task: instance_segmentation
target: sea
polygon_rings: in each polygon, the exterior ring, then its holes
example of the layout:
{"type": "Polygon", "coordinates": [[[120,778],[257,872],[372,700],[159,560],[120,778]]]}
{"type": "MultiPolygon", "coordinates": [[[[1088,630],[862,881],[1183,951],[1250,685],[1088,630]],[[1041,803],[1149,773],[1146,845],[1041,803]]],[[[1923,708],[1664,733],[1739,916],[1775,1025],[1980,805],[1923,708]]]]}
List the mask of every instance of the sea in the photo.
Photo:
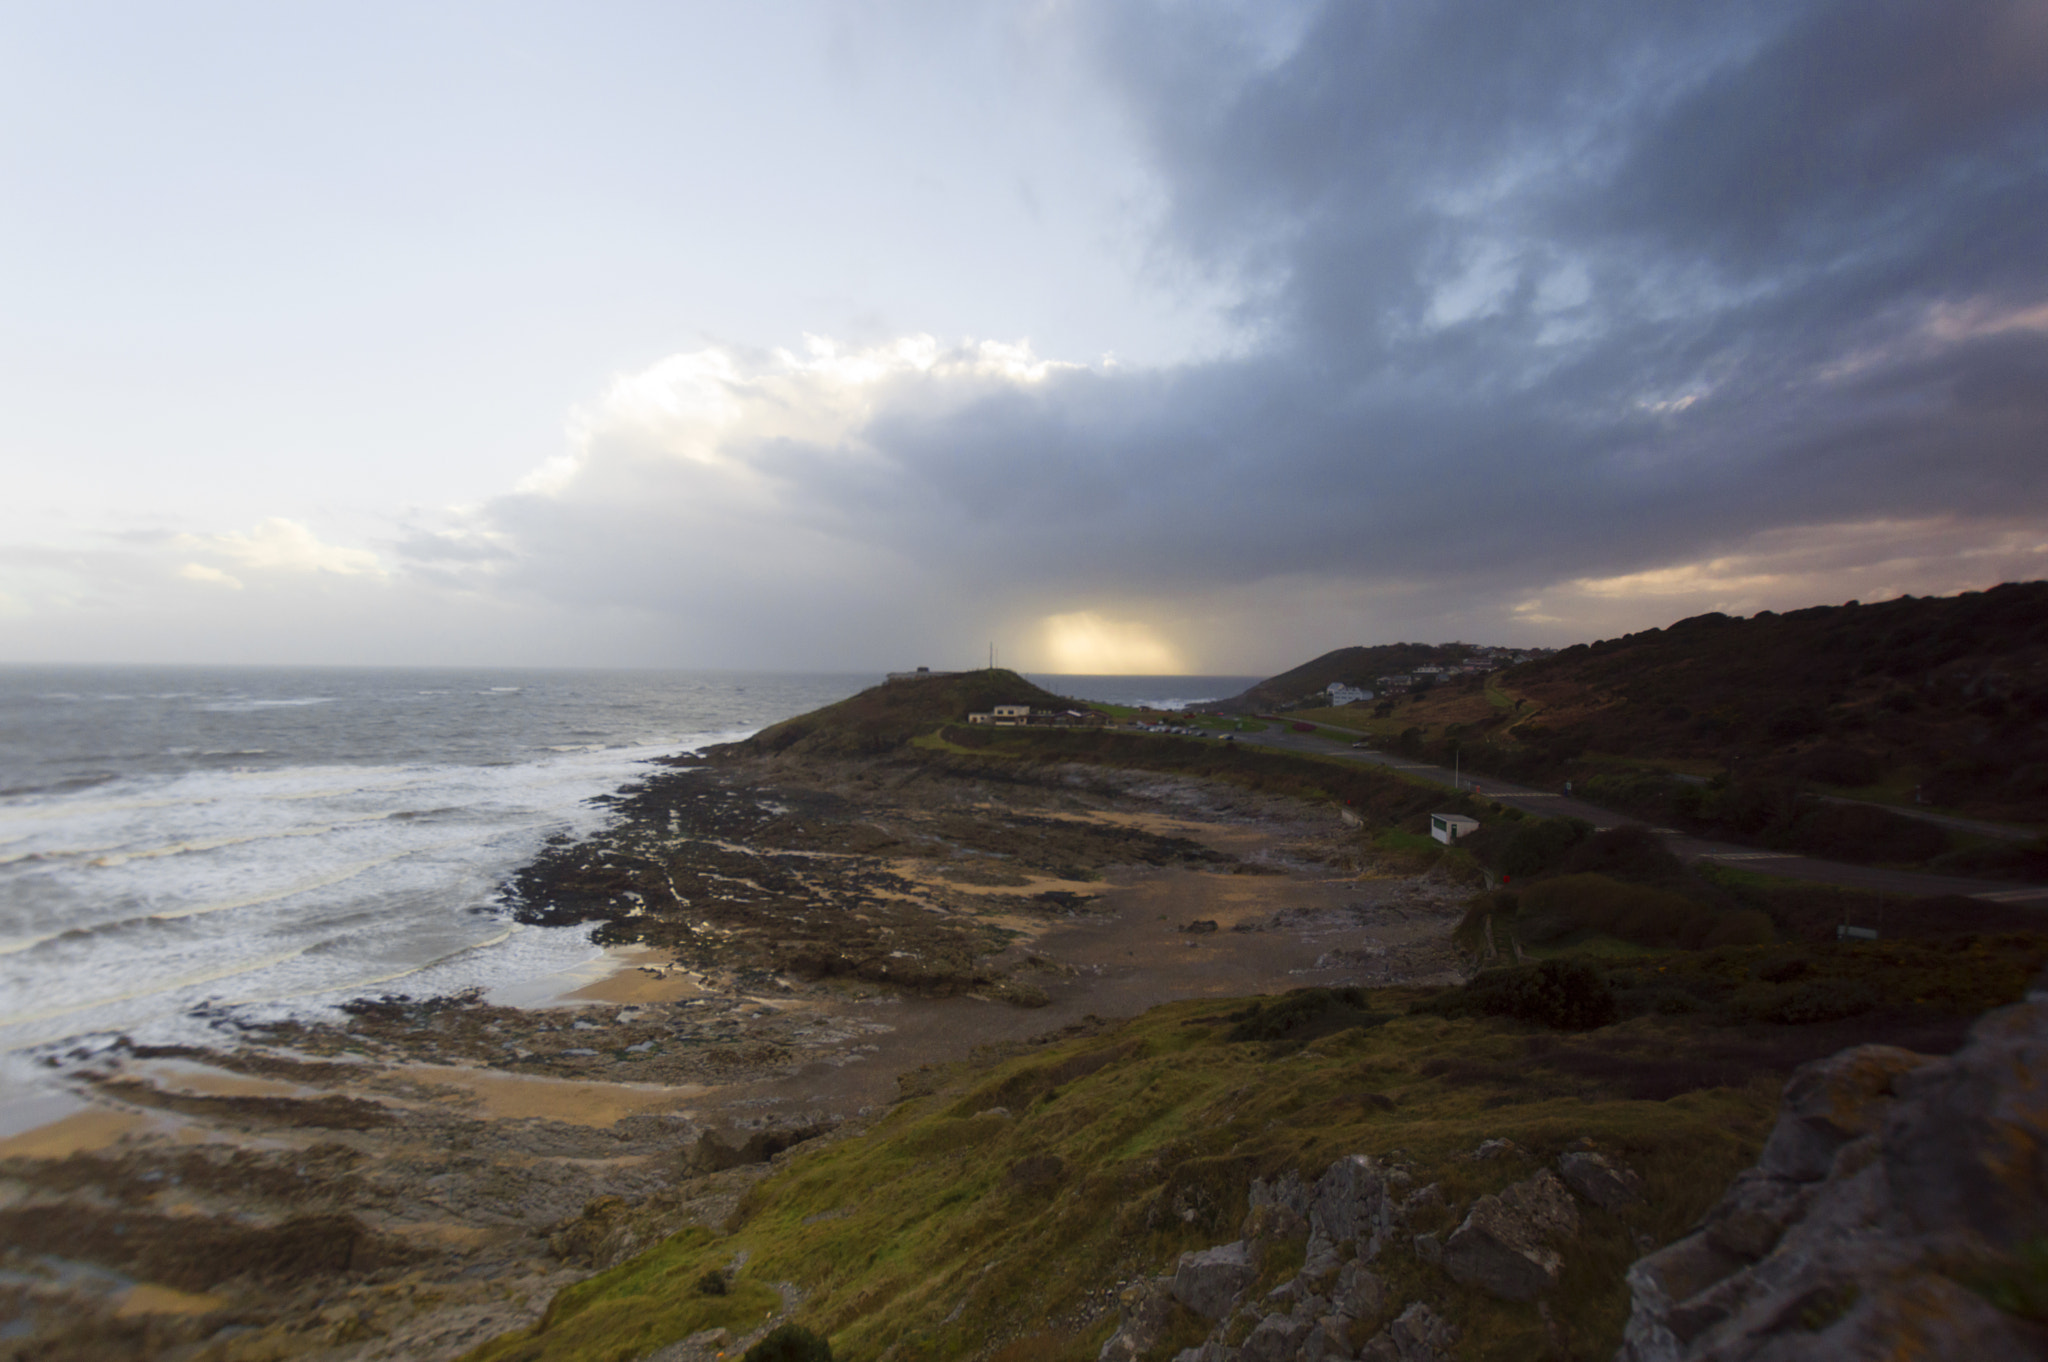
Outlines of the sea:
{"type": "MultiPolygon", "coordinates": [[[[392,992],[424,997],[477,988],[508,1004],[535,1000],[603,960],[586,927],[537,928],[512,921],[503,885],[550,837],[598,832],[610,815],[597,799],[649,774],[653,759],[731,740],[878,683],[877,674],[611,670],[0,666],[0,1137],[52,1117],[51,1061],[86,1057],[125,1035],[142,1044],[209,1044],[231,1022],[329,1015],[348,999],[392,992]]],[[[1257,678],[1032,675],[1046,689],[1079,699],[1170,708],[1239,693],[1257,678]]]]}

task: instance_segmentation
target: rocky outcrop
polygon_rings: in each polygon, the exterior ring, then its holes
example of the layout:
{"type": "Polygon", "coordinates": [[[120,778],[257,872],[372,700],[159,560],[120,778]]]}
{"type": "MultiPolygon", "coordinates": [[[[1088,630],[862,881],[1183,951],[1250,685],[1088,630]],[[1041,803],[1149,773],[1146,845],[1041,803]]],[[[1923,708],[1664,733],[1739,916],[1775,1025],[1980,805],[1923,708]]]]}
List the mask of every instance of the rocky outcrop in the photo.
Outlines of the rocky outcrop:
{"type": "Polygon", "coordinates": [[[1174,1297],[1189,1310],[1212,1321],[1227,1315],[1245,1289],[1256,1279],[1258,1272],[1247,1242],[1241,1240],[1223,1246],[1182,1255],[1172,1280],[1171,1290],[1174,1297]]]}
{"type": "Polygon", "coordinates": [[[1619,1166],[1598,1152],[1582,1150],[1568,1152],[1560,1157],[1559,1170],[1566,1184],[1582,1198],[1608,1211],[1619,1211],[1642,1200],[1642,1179],[1632,1171],[1619,1166]]]}
{"type": "MultiPolygon", "coordinates": [[[[1459,1284],[1517,1302],[1535,1299],[1557,1285],[1565,1249],[1579,1232],[1579,1209],[1565,1180],[1545,1169],[1473,1202],[1449,1236],[1413,1232],[1421,1224],[1442,1224],[1456,1216],[1438,1183],[1417,1186],[1411,1170],[1397,1163],[1358,1153],[1339,1159],[1311,1182],[1292,1171],[1251,1183],[1239,1240],[1180,1256],[1172,1276],[1144,1279],[1125,1288],[1120,1298],[1120,1327],[1100,1353],[1103,1362],[1122,1362],[1153,1350],[1191,1315],[1211,1323],[1206,1341],[1175,1356],[1181,1362],[1450,1362],[1459,1332],[1441,1313],[1438,1292],[1459,1284]],[[1444,1269],[1419,1300],[1389,1296],[1387,1260],[1413,1257],[1444,1269]],[[1261,1265],[1298,1252],[1302,1266],[1284,1281],[1258,1292],[1261,1265]]],[[[1641,1178],[1581,1141],[1559,1165],[1590,1205],[1626,1205],[1641,1195],[1641,1178]]],[[[1508,1141],[1492,1139],[1470,1156],[1477,1161],[1528,1160],[1531,1153],[1508,1141]]],[[[1395,1279],[1415,1280],[1397,1260],[1395,1279]]]]}
{"type": "Polygon", "coordinates": [[[1545,1170],[1492,1196],[1480,1197],[1443,1247],[1440,1263],[1453,1279],[1505,1300],[1529,1301],[1556,1287],[1564,1260],[1553,1246],[1578,1234],[1578,1212],[1569,1192],[1556,1176],[1545,1170]]]}
{"type": "Polygon", "coordinates": [[[1956,1055],[1938,1059],[1886,1046],[1862,1046],[1803,1067],[1787,1083],[1780,1115],[1757,1165],[1740,1176],[1692,1234],[1637,1262],[1628,1273],[1633,1307],[1618,1362],[1771,1362],[1790,1358],[2048,1357],[2048,1327],[1994,1305],[2001,1280],[2017,1288],[2029,1280],[2024,1252],[2048,1235],[2048,991],[2039,980],[2027,1002],[1985,1015],[1956,1055]]]}

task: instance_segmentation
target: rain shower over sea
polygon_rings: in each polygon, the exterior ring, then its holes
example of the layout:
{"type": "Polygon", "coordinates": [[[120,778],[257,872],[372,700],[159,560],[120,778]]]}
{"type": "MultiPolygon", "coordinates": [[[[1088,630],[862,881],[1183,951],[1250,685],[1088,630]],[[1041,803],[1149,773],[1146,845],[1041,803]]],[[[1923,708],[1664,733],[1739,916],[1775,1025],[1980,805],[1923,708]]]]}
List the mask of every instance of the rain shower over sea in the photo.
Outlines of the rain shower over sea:
{"type": "MultiPolygon", "coordinates": [[[[880,681],[872,674],[512,670],[0,667],[0,1099],[21,1091],[35,1053],[97,1044],[121,1033],[149,1043],[205,1043],[223,1010],[250,1017],[316,1013],[357,995],[393,992],[425,997],[479,986],[513,1002],[521,986],[563,975],[600,959],[586,928],[528,928],[511,920],[500,886],[552,836],[591,833],[609,817],[598,798],[648,773],[650,759],[742,736],[880,681]]],[[[1112,702],[1181,702],[1235,693],[1246,678],[1035,677],[1059,693],[1112,702]]]]}

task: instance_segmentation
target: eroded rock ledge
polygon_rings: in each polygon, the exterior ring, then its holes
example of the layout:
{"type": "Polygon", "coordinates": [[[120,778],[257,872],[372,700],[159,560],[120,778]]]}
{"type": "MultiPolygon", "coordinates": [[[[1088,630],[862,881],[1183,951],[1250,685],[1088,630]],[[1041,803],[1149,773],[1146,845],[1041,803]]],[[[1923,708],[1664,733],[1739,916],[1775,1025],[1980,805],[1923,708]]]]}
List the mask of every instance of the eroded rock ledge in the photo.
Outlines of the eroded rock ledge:
{"type": "Polygon", "coordinates": [[[1787,1085],[1779,1119],[1757,1165],[1741,1175],[1694,1233],[1639,1261],[1629,1273],[1633,1309],[1618,1362],[1763,1362],[1797,1358],[2011,1358],[2048,1356],[2040,1257],[2048,1230],[2048,975],[2020,1003],[1983,1016],[1960,1051],[1943,1059],[1878,1044],[1852,1048],[1797,1070],[1787,1085]]]}

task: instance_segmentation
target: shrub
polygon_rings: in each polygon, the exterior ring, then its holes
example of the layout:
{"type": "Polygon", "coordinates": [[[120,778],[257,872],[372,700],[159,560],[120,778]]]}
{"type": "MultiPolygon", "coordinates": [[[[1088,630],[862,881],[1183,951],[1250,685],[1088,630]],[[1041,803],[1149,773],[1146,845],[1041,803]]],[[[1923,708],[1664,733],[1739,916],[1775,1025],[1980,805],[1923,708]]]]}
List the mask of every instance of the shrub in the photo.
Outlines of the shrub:
{"type": "Polygon", "coordinates": [[[1236,1023],[1224,1039],[1232,1043],[1257,1041],[1302,1043],[1344,1029],[1376,1025],[1391,1019],[1393,1014],[1371,1012],[1366,992],[1353,986],[1339,990],[1315,988],[1292,991],[1276,1000],[1259,1002],[1226,1018],[1236,1023]]]}
{"type": "Polygon", "coordinates": [[[1548,870],[1593,833],[1591,825],[1581,819],[1545,819],[1532,821],[1516,829],[1500,856],[1499,868],[1512,877],[1525,878],[1548,870]]]}
{"type": "Polygon", "coordinates": [[[1560,874],[1569,875],[1590,872],[1618,879],[1649,883],[1663,883],[1678,880],[1684,869],[1678,860],[1647,827],[1639,824],[1627,824],[1592,834],[1573,848],[1556,867],[1560,874]]]}
{"type": "Polygon", "coordinates": [[[743,1362],[832,1362],[832,1351],[826,1339],[799,1325],[787,1322],[774,1330],[745,1352],[743,1362]]]}
{"type": "Polygon", "coordinates": [[[1619,1015],[1618,1003],[1603,974],[1594,966],[1579,960],[1548,960],[1537,966],[1485,970],[1459,989],[1450,990],[1415,1005],[1412,1010],[1448,1016],[1497,1015],[1560,1030],[1587,1030],[1613,1023],[1619,1015]]]}

